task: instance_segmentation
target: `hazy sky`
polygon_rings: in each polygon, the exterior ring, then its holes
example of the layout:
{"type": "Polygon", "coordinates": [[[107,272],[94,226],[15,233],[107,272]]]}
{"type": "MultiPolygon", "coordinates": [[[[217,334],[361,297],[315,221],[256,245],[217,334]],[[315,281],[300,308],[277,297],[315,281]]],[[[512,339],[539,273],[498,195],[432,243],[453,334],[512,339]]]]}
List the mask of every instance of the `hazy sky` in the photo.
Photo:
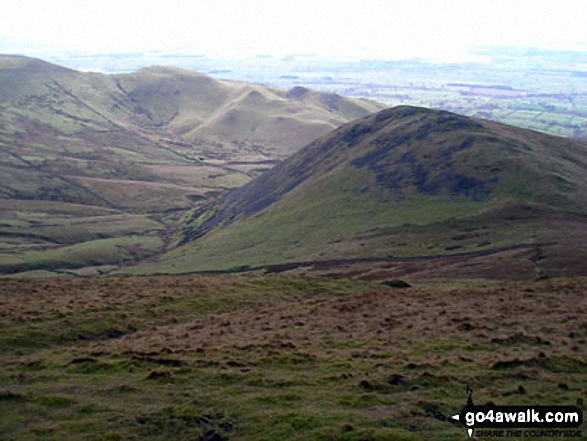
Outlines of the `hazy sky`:
{"type": "Polygon", "coordinates": [[[0,0],[0,53],[80,52],[93,53],[162,50],[223,57],[260,54],[279,56],[295,53],[312,53],[334,57],[350,56],[385,59],[418,57],[442,59],[458,59],[472,47],[487,46],[520,46],[587,51],[587,1],[583,0],[344,0],[194,0],[190,1],[130,0],[0,0]]]}

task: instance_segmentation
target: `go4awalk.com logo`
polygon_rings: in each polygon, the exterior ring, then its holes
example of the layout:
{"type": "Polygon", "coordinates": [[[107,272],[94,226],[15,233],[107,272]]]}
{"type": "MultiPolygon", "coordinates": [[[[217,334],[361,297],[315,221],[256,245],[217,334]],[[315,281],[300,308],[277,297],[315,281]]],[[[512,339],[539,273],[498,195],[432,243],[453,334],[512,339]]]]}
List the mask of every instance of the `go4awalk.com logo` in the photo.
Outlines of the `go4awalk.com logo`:
{"type": "Polygon", "coordinates": [[[451,418],[465,425],[469,437],[473,436],[493,438],[502,437],[533,437],[547,439],[582,437],[582,432],[579,428],[583,422],[583,411],[575,406],[499,406],[492,404],[480,406],[475,406],[472,397],[473,390],[467,387],[468,395],[467,403],[458,414],[451,418]]]}

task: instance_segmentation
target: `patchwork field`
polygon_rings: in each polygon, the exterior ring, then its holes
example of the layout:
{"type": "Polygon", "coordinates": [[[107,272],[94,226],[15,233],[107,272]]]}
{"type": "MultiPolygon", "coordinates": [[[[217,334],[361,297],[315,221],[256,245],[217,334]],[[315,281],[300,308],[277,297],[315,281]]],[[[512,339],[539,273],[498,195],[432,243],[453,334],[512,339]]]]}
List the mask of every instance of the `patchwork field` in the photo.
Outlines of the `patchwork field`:
{"type": "Polygon", "coordinates": [[[62,439],[98,440],[189,439],[212,440],[466,440],[465,428],[448,419],[466,403],[466,386],[473,388],[475,403],[573,405],[583,408],[587,385],[587,278],[569,278],[522,282],[472,280],[456,282],[406,278],[411,287],[396,288],[397,282],[266,275],[216,276],[176,276],[38,280],[0,279],[0,437],[7,440],[62,439]]]}

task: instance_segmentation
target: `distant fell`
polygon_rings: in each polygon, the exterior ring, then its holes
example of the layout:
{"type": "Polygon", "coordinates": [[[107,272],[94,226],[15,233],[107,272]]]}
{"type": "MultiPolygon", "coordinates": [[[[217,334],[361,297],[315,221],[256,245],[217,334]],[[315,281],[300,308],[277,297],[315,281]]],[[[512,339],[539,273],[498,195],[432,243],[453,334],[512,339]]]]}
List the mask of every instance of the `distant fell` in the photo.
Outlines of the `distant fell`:
{"type": "Polygon", "coordinates": [[[18,56],[0,56],[0,104],[7,110],[45,124],[51,129],[76,133],[94,129],[142,130],[144,135],[155,136],[188,143],[190,148],[184,147],[184,153],[193,157],[210,155],[218,159],[241,159],[246,156],[262,156],[266,159],[283,158],[314,139],[347,122],[383,108],[380,104],[366,100],[345,98],[337,95],[307,91],[302,97],[299,93],[232,81],[217,80],[191,70],[167,67],[148,67],[129,74],[109,75],[90,72],[80,72],[35,59],[18,56]]]}

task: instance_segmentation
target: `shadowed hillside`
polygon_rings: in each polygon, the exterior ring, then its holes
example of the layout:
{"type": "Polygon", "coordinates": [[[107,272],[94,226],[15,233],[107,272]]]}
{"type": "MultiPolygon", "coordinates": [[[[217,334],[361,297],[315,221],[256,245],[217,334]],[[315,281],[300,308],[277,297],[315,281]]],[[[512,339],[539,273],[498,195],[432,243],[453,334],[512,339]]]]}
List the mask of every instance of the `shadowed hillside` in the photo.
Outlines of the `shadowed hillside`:
{"type": "MultiPolygon", "coordinates": [[[[187,222],[180,241],[184,246],[139,270],[180,271],[222,269],[345,259],[387,259],[418,256],[427,257],[506,250],[512,247],[557,246],[575,250],[567,252],[584,264],[587,246],[585,239],[587,188],[587,147],[582,143],[441,111],[403,106],[386,110],[346,125],[314,142],[278,166],[206,208],[195,211],[187,222]]],[[[532,270],[539,272],[549,259],[540,259],[540,264],[532,263],[532,270]]],[[[563,267],[582,266],[566,262],[563,267]]]]}

